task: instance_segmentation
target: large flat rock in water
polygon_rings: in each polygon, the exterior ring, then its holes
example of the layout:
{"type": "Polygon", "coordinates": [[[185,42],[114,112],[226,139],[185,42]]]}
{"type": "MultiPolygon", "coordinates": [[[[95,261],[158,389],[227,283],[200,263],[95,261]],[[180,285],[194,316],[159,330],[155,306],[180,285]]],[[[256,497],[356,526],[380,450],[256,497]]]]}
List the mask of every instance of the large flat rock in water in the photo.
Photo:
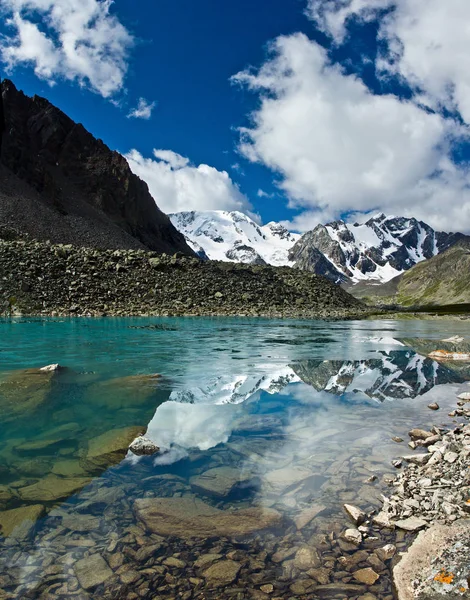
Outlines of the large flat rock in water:
{"type": "Polygon", "coordinates": [[[88,477],[61,478],[51,474],[31,485],[18,489],[19,493],[22,499],[31,502],[44,502],[60,500],[68,497],[80,490],[92,480],[88,477]]]}
{"type": "Polygon", "coordinates": [[[5,537],[12,536],[19,539],[24,539],[29,536],[33,529],[37,520],[41,517],[44,512],[44,506],[40,505],[33,505],[29,506],[23,507],[0,512],[0,535],[5,537]]]}
{"type": "Polygon", "coordinates": [[[168,536],[170,535],[185,538],[220,536],[235,537],[241,536],[279,524],[282,518],[280,513],[272,509],[256,508],[243,509],[232,511],[220,510],[194,497],[176,498],[157,498],[139,499],[134,502],[134,509],[137,517],[142,520],[149,530],[160,535],[168,536]]]}
{"type": "Polygon", "coordinates": [[[435,525],[420,533],[408,551],[399,563],[394,567],[393,576],[399,600],[456,600],[460,598],[467,598],[470,592],[468,578],[470,574],[470,519],[456,522],[450,526],[444,525],[435,525]]]}
{"type": "Polygon", "coordinates": [[[126,456],[130,443],[140,434],[145,432],[145,427],[131,426],[132,427],[121,428],[110,430],[92,439],[88,443],[87,455],[81,460],[81,466],[86,470],[104,470],[113,465],[117,464],[126,456]]]}
{"type": "Polygon", "coordinates": [[[294,485],[298,484],[314,475],[313,471],[297,466],[289,466],[268,472],[264,477],[264,479],[271,487],[277,491],[285,490],[294,485]]]}
{"type": "Polygon", "coordinates": [[[3,376],[0,381],[0,417],[3,423],[13,420],[19,417],[25,417],[32,413],[40,406],[45,403],[51,390],[51,383],[57,373],[50,371],[42,371],[39,369],[25,369],[13,372],[3,376]]]}
{"type": "Polygon", "coordinates": [[[74,570],[79,582],[83,589],[88,590],[92,589],[103,583],[113,575],[113,572],[102,556],[98,554],[93,554],[76,562],[74,566],[74,570]]]}

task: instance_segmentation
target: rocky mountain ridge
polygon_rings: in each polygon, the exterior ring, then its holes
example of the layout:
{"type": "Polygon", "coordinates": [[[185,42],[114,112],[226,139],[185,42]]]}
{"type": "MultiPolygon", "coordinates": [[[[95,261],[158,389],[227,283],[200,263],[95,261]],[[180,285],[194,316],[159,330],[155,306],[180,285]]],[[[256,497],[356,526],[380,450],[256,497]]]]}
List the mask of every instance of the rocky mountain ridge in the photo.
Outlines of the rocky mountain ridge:
{"type": "Polygon", "coordinates": [[[125,248],[146,249],[159,252],[193,254],[182,236],[173,226],[166,215],[158,208],[145,183],[132,173],[124,157],[117,152],[112,151],[100,140],[95,139],[82,125],[75,122],[45,99],[37,96],[31,98],[16,89],[11,81],[5,80],[0,84],[6,123],[0,157],[0,222],[27,232],[34,238],[55,242],[103,248],[125,248]]]}
{"type": "Polygon", "coordinates": [[[362,281],[387,282],[421,262],[431,258],[444,251],[465,236],[459,233],[437,232],[425,223],[414,218],[394,217],[380,213],[362,224],[348,224],[341,220],[318,226],[299,240],[289,253],[290,260],[294,261],[297,267],[316,272],[318,263],[323,268],[323,257],[331,264],[328,276],[340,283],[357,283],[362,281]],[[317,251],[322,254],[320,262],[317,251]]]}
{"type": "Polygon", "coordinates": [[[470,237],[463,236],[459,241],[443,252],[426,261],[418,263],[409,270],[388,282],[377,286],[355,286],[355,296],[363,298],[367,298],[370,303],[382,305],[423,306],[470,304],[470,237]]]}
{"type": "Polygon", "coordinates": [[[353,285],[362,282],[382,283],[389,281],[419,263],[435,256],[465,237],[462,233],[437,232],[425,223],[414,218],[388,217],[381,213],[362,223],[348,224],[343,221],[336,221],[319,226],[303,235],[289,231],[281,224],[272,222],[260,227],[250,216],[237,211],[194,211],[171,214],[170,218],[177,229],[184,234],[190,246],[203,258],[255,264],[273,264],[283,266],[292,266],[325,276],[336,283],[353,285]]]}

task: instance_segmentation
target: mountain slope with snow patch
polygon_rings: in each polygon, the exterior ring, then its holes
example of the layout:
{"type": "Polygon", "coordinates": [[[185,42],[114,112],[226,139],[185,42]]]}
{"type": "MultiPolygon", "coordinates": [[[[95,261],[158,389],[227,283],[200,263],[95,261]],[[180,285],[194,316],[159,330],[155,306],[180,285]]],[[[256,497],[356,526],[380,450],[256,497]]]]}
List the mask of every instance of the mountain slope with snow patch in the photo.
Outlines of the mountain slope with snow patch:
{"type": "Polygon", "coordinates": [[[270,264],[276,266],[291,266],[325,276],[336,283],[351,284],[364,283],[379,284],[387,282],[408,270],[418,263],[431,258],[447,249],[465,236],[459,233],[437,232],[424,222],[411,218],[387,216],[382,213],[371,218],[365,223],[348,224],[340,220],[317,226],[314,230],[302,235],[290,232],[281,224],[272,222],[261,226],[248,216],[238,211],[194,211],[169,214],[172,223],[186,238],[189,245],[201,258],[215,260],[256,264],[270,264]]]}
{"type": "Polygon", "coordinates": [[[318,252],[320,252],[330,265],[331,274],[325,274],[338,283],[357,283],[363,281],[379,283],[387,282],[411,268],[416,264],[432,257],[445,250],[464,237],[464,234],[437,232],[424,222],[409,218],[385,216],[382,212],[363,224],[348,224],[343,221],[337,221],[323,225],[319,225],[312,231],[307,233],[294,245],[289,254],[289,258],[297,267],[318,273],[318,252]]]}

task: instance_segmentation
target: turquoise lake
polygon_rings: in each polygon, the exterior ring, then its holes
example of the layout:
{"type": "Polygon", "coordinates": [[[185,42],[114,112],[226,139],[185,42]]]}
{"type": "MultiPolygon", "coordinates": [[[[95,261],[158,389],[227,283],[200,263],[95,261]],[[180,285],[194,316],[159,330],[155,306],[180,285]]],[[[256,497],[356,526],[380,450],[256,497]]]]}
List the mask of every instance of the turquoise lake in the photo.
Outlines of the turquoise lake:
{"type": "Polygon", "coordinates": [[[368,513],[381,507],[381,494],[390,495],[389,479],[396,473],[391,460],[409,453],[407,432],[413,427],[450,426],[455,422],[448,415],[461,391],[469,391],[470,368],[463,364],[438,363],[426,357],[426,347],[457,334],[470,339],[470,322],[449,320],[309,321],[221,318],[149,318],[57,319],[25,318],[0,321],[0,599],[124,598],[129,599],[319,599],[392,600],[391,562],[382,563],[373,551],[390,542],[404,550],[412,538],[402,532],[371,528],[359,547],[344,540],[343,531],[354,526],[343,509],[343,503],[353,504],[368,513]],[[129,444],[141,431],[161,448],[155,456],[137,457],[126,451],[129,444]],[[368,585],[353,577],[356,570],[370,567],[377,571],[379,579],[368,585]],[[38,369],[58,362],[59,371],[44,372],[38,369]],[[428,410],[431,402],[438,402],[440,411],[428,410]]]}

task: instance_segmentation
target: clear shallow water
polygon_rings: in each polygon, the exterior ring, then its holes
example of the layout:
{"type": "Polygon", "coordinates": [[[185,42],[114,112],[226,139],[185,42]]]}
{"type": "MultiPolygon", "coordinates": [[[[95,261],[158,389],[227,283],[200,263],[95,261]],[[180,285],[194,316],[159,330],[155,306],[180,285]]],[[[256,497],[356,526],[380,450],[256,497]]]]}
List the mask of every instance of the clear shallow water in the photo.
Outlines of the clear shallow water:
{"type": "Polygon", "coordinates": [[[357,583],[351,573],[372,564],[366,555],[389,541],[407,544],[404,536],[375,531],[359,550],[346,544],[340,535],[350,524],[341,507],[347,501],[369,511],[380,506],[380,494],[388,491],[382,476],[393,473],[389,462],[409,449],[391,441],[391,436],[405,437],[411,426],[450,422],[446,409],[454,405],[456,393],[467,388],[470,374],[432,361],[399,342],[404,338],[442,339],[456,334],[470,336],[470,327],[460,322],[400,321],[319,322],[234,319],[151,319],[28,319],[0,322],[0,519],[5,537],[0,539],[0,590],[10,598],[315,598],[357,598],[369,591],[379,599],[392,598],[388,565],[383,565],[379,580],[371,587],[357,583]],[[125,448],[141,426],[162,449],[158,457],[126,457],[125,448]],[[45,379],[32,369],[58,362],[68,369],[45,379]],[[229,512],[211,514],[213,528],[208,530],[203,512],[215,509],[229,512]],[[17,530],[11,528],[26,516],[40,517],[33,529],[27,519],[17,530]],[[258,532],[246,510],[255,510],[255,519],[267,526],[258,532]],[[221,517],[229,521],[229,532],[216,526],[221,517]],[[442,408],[434,414],[426,406],[436,400],[442,408]],[[188,507],[188,498],[205,503],[188,507]],[[160,373],[158,380],[138,377],[160,373]]]}

